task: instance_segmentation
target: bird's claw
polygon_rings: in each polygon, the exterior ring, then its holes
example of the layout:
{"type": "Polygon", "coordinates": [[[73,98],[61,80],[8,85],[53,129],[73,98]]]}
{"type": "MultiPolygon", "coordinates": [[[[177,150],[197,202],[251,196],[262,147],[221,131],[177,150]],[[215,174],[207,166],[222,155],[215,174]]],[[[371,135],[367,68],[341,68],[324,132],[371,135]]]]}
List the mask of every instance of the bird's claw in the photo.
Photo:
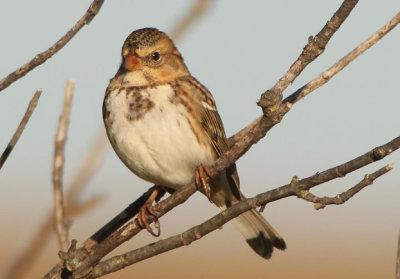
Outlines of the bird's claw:
{"type": "Polygon", "coordinates": [[[196,171],[195,180],[196,185],[199,191],[203,192],[206,195],[210,202],[212,202],[211,199],[211,188],[208,182],[211,176],[209,168],[206,166],[200,165],[197,169],[196,171]]]}
{"type": "Polygon", "coordinates": [[[156,237],[160,236],[160,224],[155,212],[154,211],[152,207],[152,204],[155,199],[156,201],[158,196],[159,198],[159,193],[162,189],[159,187],[157,187],[150,196],[144,205],[140,208],[137,219],[139,226],[146,229],[150,234],[156,237]],[[157,230],[156,234],[150,225],[148,221],[149,217],[150,215],[154,220],[154,226],[157,230]]]}

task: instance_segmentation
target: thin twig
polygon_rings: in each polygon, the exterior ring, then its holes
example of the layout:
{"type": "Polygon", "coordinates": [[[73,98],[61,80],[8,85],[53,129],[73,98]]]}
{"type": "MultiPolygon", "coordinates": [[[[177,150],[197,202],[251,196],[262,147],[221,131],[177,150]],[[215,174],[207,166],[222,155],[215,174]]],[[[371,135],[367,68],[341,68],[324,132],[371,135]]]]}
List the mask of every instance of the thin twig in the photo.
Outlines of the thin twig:
{"type": "Polygon", "coordinates": [[[173,29],[173,30],[170,34],[171,37],[174,41],[178,39],[182,36],[184,32],[188,30],[191,25],[208,11],[214,1],[215,0],[194,0],[193,6],[192,6],[191,10],[187,13],[185,15],[178,23],[173,29]]]}
{"type": "Polygon", "coordinates": [[[29,103],[28,107],[18,127],[6,148],[2,154],[0,158],[0,170],[16,144],[22,133],[32,114],[38,103],[38,101],[42,92],[42,90],[37,90],[29,103]]]}
{"type": "Polygon", "coordinates": [[[105,0],[94,0],[91,4],[86,12],[82,18],[62,37],[53,45],[45,51],[37,55],[31,60],[1,80],[0,81],[0,91],[6,88],[14,82],[19,79],[25,75],[30,71],[43,63],[57,52],[69,42],[74,36],[84,25],[89,24],[99,11],[104,1],[105,0]]]}
{"type": "Polygon", "coordinates": [[[335,64],[327,70],[319,75],[314,79],[308,83],[286,98],[284,102],[294,103],[298,101],[303,98],[311,92],[320,87],[331,79],[335,75],[360,55],[372,46],[381,39],[397,25],[400,23],[400,13],[397,13],[392,19],[381,28],[341,59],[335,64]]]}
{"type": "MultiPolygon", "coordinates": [[[[376,149],[382,150],[385,149],[384,154],[388,156],[392,151],[400,148],[400,137],[384,145],[384,147],[378,147],[371,151],[357,158],[360,163],[358,164],[352,160],[341,165],[322,172],[325,179],[321,179],[320,173],[304,179],[296,181],[280,187],[239,202],[226,210],[204,222],[180,234],[156,242],[126,253],[122,255],[115,256],[100,263],[94,267],[91,275],[96,278],[121,269],[127,266],[170,250],[188,245],[222,226],[227,222],[245,212],[260,205],[264,205],[273,201],[291,196],[295,196],[305,188],[309,189],[333,179],[342,177],[348,173],[354,171],[353,165],[367,164],[374,162],[374,158],[371,157],[376,149]],[[336,172],[337,169],[341,169],[342,173],[336,172]]],[[[393,166],[389,165],[379,170],[366,179],[365,183],[371,183],[375,179],[391,170],[393,166]]],[[[349,199],[352,196],[348,196],[343,202],[349,199]]],[[[353,190],[353,195],[357,192],[353,190]]]]}
{"type": "Polygon", "coordinates": [[[344,203],[347,201],[360,191],[366,187],[373,184],[374,180],[392,170],[395,164],[391,164],[381,168],[375,172],[371,174],[367,175],[358,183],[350,189],[339,194],[334,197],[319,197],[311,193],[307,190],[300,190],[297,194],[298,197],[310,202],[314,203],[314,208],[317,210],[324,208],[328,205],[333,205],[331,204],[339,205],[344,203]]]}
{"type": "Polygon", "coordinates": [[[65,157],[64,158],[65,143],[67,138],[67,134],[74,87],[74,81],[68,80],[65,89],[65,97],[62,112],[59,118],[59,122],[55,138],[55,148],[53,166],[53,176],[54,200],[55,226],[59,244],[62,250],[66,250],[69,246],[68,235],[68,223],[65,217],[65,211],[62,181],[63,172],[65,157]]]}

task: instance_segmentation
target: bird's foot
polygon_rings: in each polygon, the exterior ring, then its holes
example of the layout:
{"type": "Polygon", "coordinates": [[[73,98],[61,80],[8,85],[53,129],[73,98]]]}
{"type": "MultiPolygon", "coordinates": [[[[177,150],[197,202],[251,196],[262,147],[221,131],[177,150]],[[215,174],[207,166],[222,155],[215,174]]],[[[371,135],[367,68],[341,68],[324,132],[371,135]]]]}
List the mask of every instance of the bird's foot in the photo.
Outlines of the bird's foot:
{"type": "Polygon", "coordinates": [[[156,186],[155,188],[143,206],[140,208],[137,219],[139,226],[146,229],[150,234],[156,237],[160,236],[160,224],[156,215],[152,207],[152,203],[155,201],[157,202],[165,192],[165,190],[159,186],[156,186]],[[149,217],[150,215],[154,220],[154,226],[157,230],[156,234],[150,225],[148,221],[149,217]]]}
{"type": "Polygon", "coordinates": [[[208,181],[211,177],[210,171],[208,167],[206,166],[201,165],[197,168],[195,176],[195,182],[198,189],[198,190],[202,192],[206,195],[210,202],[212,202],[211,199],[211,188],[208,182],[208,181]]]}

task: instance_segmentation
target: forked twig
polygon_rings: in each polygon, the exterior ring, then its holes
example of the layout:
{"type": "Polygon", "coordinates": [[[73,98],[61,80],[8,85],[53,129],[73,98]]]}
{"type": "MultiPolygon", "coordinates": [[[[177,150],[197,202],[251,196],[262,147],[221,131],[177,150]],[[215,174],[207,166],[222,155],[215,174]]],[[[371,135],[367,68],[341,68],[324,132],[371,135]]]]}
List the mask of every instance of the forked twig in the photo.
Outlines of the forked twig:
{"type": "Polygon", "coordinates": [[[334,197],[319,197],[311,193],[307,190],[299,190],[296,194],[298,197],[307,201],[314,203],[314,208],[317,210],[325,208],[327,205],[331,205],[333,204],[338,205],[342,204],[346,202],[356,194],[367,186],[372,185],[374,180],[392,170],[395,164],[391,164],[383,167],[378,170],[374,173],[365,175],[363,179],[358,183],[350,189],[339,194],[334,197]]]}
{"type": "Polygon", "coordinates": [[[331,67],[319,75],[314,79],[308,83],[286,98],[283,102],[295,103],[303,98],[311,92],[320,87],[331,79],[335,75],[360,55],[372,46],[381,39],[389,32],[400,23],[400,11],[387,23],[381,28],[373,34],[366,40],[360,44],[354,49],[336,63],[331,67]]]}

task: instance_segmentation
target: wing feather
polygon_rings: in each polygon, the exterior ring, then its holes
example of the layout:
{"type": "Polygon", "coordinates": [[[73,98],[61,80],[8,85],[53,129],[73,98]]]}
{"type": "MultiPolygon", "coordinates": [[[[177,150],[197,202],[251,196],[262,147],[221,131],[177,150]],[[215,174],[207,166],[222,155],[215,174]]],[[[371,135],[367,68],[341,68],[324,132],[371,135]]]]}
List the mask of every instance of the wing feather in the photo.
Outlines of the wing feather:
{"type": "MultiPolygon", "coordinates": [[[[206,87],[205,87],[193,77],[188,77],[190,86],[185,86],[186,90],[191,90],[190,94],[196,95],[199,106],[200,121],[201,125],[216,153],[218,158],[229,149],[223,124],[219,114],[216,108],[215,102],[211,94],[206,87]]],[[[232,194],[239,200],[241,199],[240,195],[240,184],[238,175],[235,164],[233,164],[226,169],[227,177],[232,194]]]]}

